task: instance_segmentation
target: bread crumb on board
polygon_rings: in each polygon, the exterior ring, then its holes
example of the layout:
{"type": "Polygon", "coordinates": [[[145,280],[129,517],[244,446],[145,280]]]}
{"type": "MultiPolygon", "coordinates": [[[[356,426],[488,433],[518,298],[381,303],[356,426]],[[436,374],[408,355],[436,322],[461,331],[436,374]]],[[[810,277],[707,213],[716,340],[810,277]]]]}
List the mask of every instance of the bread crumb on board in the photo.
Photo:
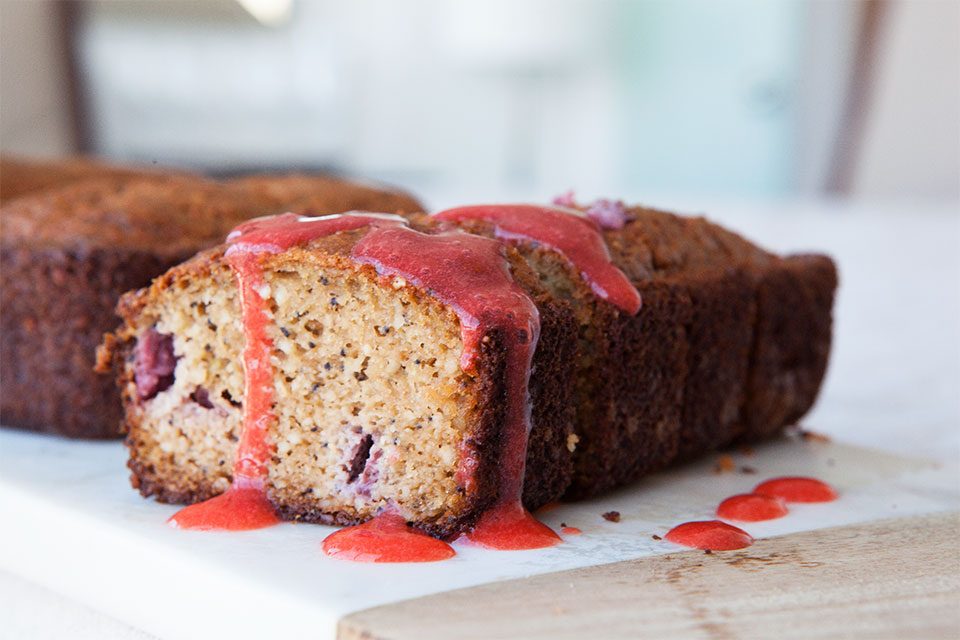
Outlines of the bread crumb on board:
{"type": "Polygon", "coordinates": [[[733,459],[730,455],[724,454],[717,461],[712,470],[712,473],[717,474],[729,473],[736,469],[736,465],[733,459]]]}

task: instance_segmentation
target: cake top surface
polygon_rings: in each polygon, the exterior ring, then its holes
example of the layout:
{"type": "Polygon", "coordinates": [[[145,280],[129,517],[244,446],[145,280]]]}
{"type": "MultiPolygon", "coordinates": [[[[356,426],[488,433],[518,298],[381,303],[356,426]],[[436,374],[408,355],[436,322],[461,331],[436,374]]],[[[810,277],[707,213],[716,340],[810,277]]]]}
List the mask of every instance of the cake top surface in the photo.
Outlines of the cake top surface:
{"type": "Polygon", "coordinates": [[[326,175],[291,174],[285,175],[264,174],[248,176],[231,180],[225,184],[257,199],[263,199],[283,204],[287,210],[306,215],[317,215],[344,212],[350,210],[410,213],[421,211],[424,206],[409,194],[382,184],[343,179],[326,175]]]}
{"type": "Polygon", "coordinates": [[[272,212],[272,203],[230,190],[213,181],[198,178],[165,176],[148,178],[87,180],[32,194],[14,200],[0,210],[0,226],[4,242],[34,247],[51,247],[77,250],[119,247],[171,255],[193,251],[220,242],[231,228],[245,219],[272,212]]]}
{"type": "Polygon", "coordinates": [[[129,178],[139,176],[160,175],[159,171],[148,168],[119,166],[112,165],[90,157],[73,157],[62,159],[40,159],[4,154],[0,156],[0,203],[33,192],[81,180],[95,178],[129,178]]]}
{"type": "Polygon", "coordinates": [[[632,277],[642,276],[644,272],[661,276],[668,276],[681,271],[728,267],[740,263],[762,263],[772,259],[772,255],[734,233],[701,217],[689,217],[643,207],[631,207],[626,210],[627,221],[622,229],[605,231],[606,241],[615,262],[632,277]]]}
{"type": "MultiPolygon", "coordinates": [[[[360,264],[351,260],[351,254],[355,246],[371,230],[372,226],[360,226],[341,230],[327,235],[318,235],[302,240],[275,252],[269,251],[262,254],[259,259],[280,268],[290,268],[298,264],[308,263],[341,269],[364,270],[375,271],[372,264],[360,264]]],[[[174,267],[154,281],[152,285],[143,289],[131,291],[122,296],[116,313],[122,316],[131,316],[161,290],[171,286],[178,278],[202,276],[226,263],[224,256],[231,245],[225,242],[229,228],[215,242],[192,258],[174,267]]],[[[536,304],[556,304],[551,295],[541,282],[539,277],[515,249],[508,246],[504,248],[504,256],[509,264],[512,277],[536,304]]],[[[437,229],[425,215],[413,215],[406,220],[410,228],[416,231],[427,232],[437,229]]],[[[422,288],[422,296],[434,298],[426,288],[422,288]]],[[[257,222],[246,219],[242,222],[249,225],[257,222]]]]}
{"type": "Polygon", "coordinates": [[[336,213],[351,209],[365,208],[393,211],[419,207],[415,200],[403,194],[374,190],[352,183],[322,176],[259,176],[223,183],[198,177],[180,176],[140,177],[130,178],[107,178],[79,181],[17,198],[0,209],[0,233],[5,243],[38,248],[46,247],[79,250],[116,247],[154,252],[163,255],[187,255],[222,242],[231,229],[250,218],[295,210],[299,212],[336,213]]]}

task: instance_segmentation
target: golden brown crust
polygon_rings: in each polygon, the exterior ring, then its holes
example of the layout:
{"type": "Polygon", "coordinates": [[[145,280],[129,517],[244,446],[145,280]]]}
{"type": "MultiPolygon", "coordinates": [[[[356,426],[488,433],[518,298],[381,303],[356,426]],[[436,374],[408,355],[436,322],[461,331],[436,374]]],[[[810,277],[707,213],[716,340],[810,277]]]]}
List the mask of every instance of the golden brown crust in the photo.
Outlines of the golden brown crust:
{"type": "Polygon", "coordinates": [[[216,182],[196,177],[158,176],[154,177],[110,178],[81,181],[18,198],[4,207],[0,220],[4,244],[42,248],[51,247],[79,250],[119,247],[130,250],[147,251],[166,256],[188,256],[202,249],[221,242],[228,231],[245,219],[273,212],[273,201],[255,199],[227,188],[216,182]]]}
{"type": "Polygon", "coordinates": [[[294,174],[290,175],[254,175],[232,180],[227,183],[230,187],[249,197],[276,203],[278,209],[269,213],[293,212],[303,215],[320,215],[351,210],[388,213],[411,214],[423,210],[423,205],[411,195],[394,188],[372,183],[350,182],[327,176],[294,174]]]}
{"type": "Polygon", "coordinates": [[[159,175],[158,171],[137,167],[123,167],[110,164],[88,157],[78,157],[44,160],[4,154],[0,156],[0,206],[13,198],[66,184],[93,178],[129,178],[142,176],[159,175]]]}

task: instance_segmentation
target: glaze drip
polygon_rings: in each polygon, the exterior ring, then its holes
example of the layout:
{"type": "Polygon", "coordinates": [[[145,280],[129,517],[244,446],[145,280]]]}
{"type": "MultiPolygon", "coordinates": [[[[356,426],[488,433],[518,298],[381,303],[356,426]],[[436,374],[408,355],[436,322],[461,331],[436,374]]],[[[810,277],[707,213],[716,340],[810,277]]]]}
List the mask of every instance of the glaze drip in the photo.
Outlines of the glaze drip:
{"type": "Polygon", "coordinates": [[[519,204],[515,205],[482,205],[453,208],[433,214],[434,219],[451,221],[482,220],[494,224],[496,237],[506,242],[529,241],[540,243],[562,254],[580,271],[582,277],[596,295],[631,315],[636,314],[641,308],[640,294],[624,273],[613,264],[600,228],[596,222],[574,210],[561,207],[519,204]]]}
{"type": "MultiPolygon", "coordinates": [[[[529,549],[557,544],[560,538],[526,511],[521,502],[523,480],[530,421],[529,383],[532,359],[539,336],[540,322],[536,305],[513,279],[501,242],[457,231],[428,235],[406,228],[375,228],[358,242],[351,254],[354,261],[373,265],[381,276],[402,278],[431,292],[434,297],[454,309],[460,320],[463,349],[459,363],[464,371],[475,371],[481,340],[496,333],[505,347],[507,396],[500,473],[500,496],[495,506],[485,513],[467,538],[476,544],[498,549],[529,549]]],[[[465,465],[472,465],[471,456],[465,456],[465,465]]]]}
{"type": "Polygon", "coordinates": [[[387,563],[408,562],[430,562],[448,559],[455,555],[455,550],[446,543],[431,537],[408,525],[400,515],[392,511],[385,511],[365,523],[345,528],[330,535],[322,542],[322,549],[326,555],[338,559],[359,562],[387,563]]]}
{"type": "Polygon", "coordinates": [[[227,259],[234,272],[240,296],[245,344],[243,352],[244,387],[243,414],[243,426],[233,468],[233,481],[225,493],[204,502],[187,507],[173,516],[168,522],[175,527],[189,529],[210,529],[243,530],[267,527],[280,522],[266,495],[267,462],[271,453],[271,447],[267,438],[267,430],[275,419],[272,408],[273,398],[273,373],[270,361],[273,344],[267,332],[270,320],[263,300],[258,292],[262,288],[263,280],[256,253],[240,249],[233,251],[236,246],[227,252],[227,259]]]}
{"type": "Polygon", "coordinates": [[[667,540],[683,546],[713,551],[724,550],[733,550],[749,547],[753,542],[753,538],[746,532],[732,525],[716,520],[710,521],[697,521],[684,523],[675,527],[663,537],[667,540]]]}

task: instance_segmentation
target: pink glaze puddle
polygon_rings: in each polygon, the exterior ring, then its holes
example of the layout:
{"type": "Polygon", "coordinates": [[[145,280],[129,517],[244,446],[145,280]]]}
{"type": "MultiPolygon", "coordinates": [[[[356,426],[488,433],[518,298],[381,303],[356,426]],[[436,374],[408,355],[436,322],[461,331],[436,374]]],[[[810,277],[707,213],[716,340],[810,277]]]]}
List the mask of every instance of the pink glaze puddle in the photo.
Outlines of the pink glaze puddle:
{"type": "Polygon", "coordinates": [[[829,502],[837,499],[838,495],[831,486],[817,479],[805,477],[782,477],[765,481],[755,487],[754,493],[778,497],[789,503],[810,503],[829,502]]]}
{"type": "Polygon", "coordinates": [[[757,522],[781,518],[788,514],[788,510],[783,500],[772,496],[753,493],[732,496],[724,500],[718,507],[717,516],[724,519],[745,522],[757,522]]]}
{"type": "Polygon", "coordinates": [[[562,539],[549,527],[538,520],[519,504],[519,500],[501,501],[501,502],[483,515],[480,521],[465,537],[469,543],[484,548],[502,550],[525,550],[549,547],[561,543],[562,539]]]}
{"type": "Polygon", "coordinates": [[[203,502],[185,507],[167,521],[175,528],[197,530],[250,530],[264,528],[280,523],[274,507],[266,497],[262,484],[252,484],[248,487],[240,488],[237,481],[224,493],[203,502]]]}
{"type": "Polygon", "coordinates": [[[328,536],[322,543],[322,549],[326,555],[337,559],[358,562],[388,563],[431,562],[448,559],[455,555],[454,549],[449,545],[409,526],[399,514],[391,512],[385,512],[364,523],[342,529],[328,536]]]}
{"type": "Polygon", "coordinates": [[[684,523],[675,527],[665,535],[665,539],[679,545],[707,550],[732,550],[745,548],[751,545],[754,540],[747,532],[726,523],[716,520],[710,521],[697,521],[684,523]]]}

